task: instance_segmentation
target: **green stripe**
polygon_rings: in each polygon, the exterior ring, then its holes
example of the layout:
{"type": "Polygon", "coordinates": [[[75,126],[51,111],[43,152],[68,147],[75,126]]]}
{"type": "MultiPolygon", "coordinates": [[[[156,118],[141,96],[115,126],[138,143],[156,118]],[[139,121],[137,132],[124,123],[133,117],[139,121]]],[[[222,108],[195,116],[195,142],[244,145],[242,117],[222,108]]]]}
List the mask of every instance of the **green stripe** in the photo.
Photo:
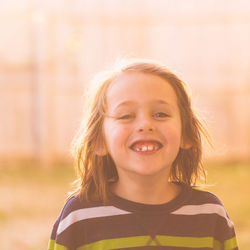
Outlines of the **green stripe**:
{"type": "MultiPolygon", "coordinates": [[[[128,248],[146,246],[148,244],[151,246],[157,246],[156,242],[160,242],[161,246],[166,246],[194,248],[212,248],[215,250],[222,250],[222,245],[219,241],[215,240],[211,237],[188,237],[166,236],[158,235],[155,242],[150,236],[142,236],[123,238],[111,239],[103,240],[79,247],[77,250],[101,250],[99,249],[105,250],[121,248],[128,248]]],[[[237,247],[237,243],[236,236],[224,242],[224,250],[229,250],[233,249],[237,247]]],[[[50,240],[49,243],[48,250],[68,250],[65,246],[55,243],[55,240],[50,240]]]]}
{"type": "Polygon", "coordinates": [[[168,236],[164,236],[158,235],[156,237],[156,241],[152,240],[150,236],[142,236],[123,238],[110,239],[98,241],[90,244],[81,246],[76,250],[101,250],[116,249],[147,246],[148,243],[151,246],[157,245],[156,242],[159,242],[163,246],[181,247],[194,248],[205,248],[205,247],[214,249],[219,250],[221,249],[221,245],[219,242],[215,241],[213,237],[186,237],[168,236]]]}
{"type": "Polygon", "coordinates": [[[59,244],[55,243],[55,240],[51,240],[49,241],[48,250],[67,250],[67,247],[64,246],[59,244]]]}
{"type": "Polygon", "coordinates": [[[214,243],[213,250],[222,250],[223,248],[222,243],[220,241],[216,240],[214,240],[214,243]]]}
{"type": "Polygon", "coordinates": [[[55,241],[56,240],[49,240],[48,249],[49,250],[53,250],[54,249],[55,241]]]}
{"type": "Polygon", "coordinates": [[[184,247],[197,248],[201,248],[208,247],[212,248],[214,244],[214,239],[211,237],[186,237],[168,236],[156,236],[156,237],[162,246],[184,247]]]}
{"type": "Polygon", "coordinates": [[[149,236],[138,236],[136,237],[120,238],[103,240],[95,242],[90,244],[84,245],[76,249],[79,250],[100,250],[100,249],[104,250],[122,248],[128,248],[142,246],[146,246],[147,244],[151,239],[151,237],[149,236]]]}
{"type": "Polygon", "coordinates": [[[236,248],[238,246],[236,237],[232,237],[234,238],[229,239],[224,242],[224,250],[230,250],[236,248]]]}

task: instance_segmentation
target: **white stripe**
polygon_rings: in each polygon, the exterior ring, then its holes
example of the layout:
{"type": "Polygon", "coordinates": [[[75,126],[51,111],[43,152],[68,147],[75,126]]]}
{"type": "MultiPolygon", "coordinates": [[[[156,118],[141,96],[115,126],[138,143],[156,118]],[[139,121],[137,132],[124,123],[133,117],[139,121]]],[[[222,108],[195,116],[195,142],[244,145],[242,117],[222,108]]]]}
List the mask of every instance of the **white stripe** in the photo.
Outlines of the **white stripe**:
{"type": "Polygon", "coordinates": [[[172,214],[181,215],[189,215],[208,214],[217,214],[222,217],[226,219],[229,226],[230,227],[231,227],[233,226],[233,222],[229,219],[223,206],[218,204],[203,204],[201,205],[187,205],[180,208],[172,212],[172,214]]]}
{"type": "Polygon", "coordinates": [[[119,215],[128,214],[132,213],[131,212],[125,211],[112,206],[100,206],[102,207],[87,208],[76,210],[72,212],[62,220],[59,224],[57,232],[59,234],[63,232],[65,230],[71,225],[76,222],[87,219],[102,217],[119,215]]]}

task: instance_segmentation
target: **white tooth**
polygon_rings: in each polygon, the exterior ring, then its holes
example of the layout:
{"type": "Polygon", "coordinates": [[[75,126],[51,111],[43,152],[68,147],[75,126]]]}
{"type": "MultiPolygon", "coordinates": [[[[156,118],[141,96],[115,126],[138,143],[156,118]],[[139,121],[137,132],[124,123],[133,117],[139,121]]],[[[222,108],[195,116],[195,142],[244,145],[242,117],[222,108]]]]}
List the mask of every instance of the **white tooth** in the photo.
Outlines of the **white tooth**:
{"type": "Polygon", "coordinates": [[[142,152],[148,151],[152,151],[157,150],[160,148],[156,145],[147,145],[149,146],[144,146],[136,148],[135,147],[135,151],[139,152],[140,151],[144,151],[142,152]]]}

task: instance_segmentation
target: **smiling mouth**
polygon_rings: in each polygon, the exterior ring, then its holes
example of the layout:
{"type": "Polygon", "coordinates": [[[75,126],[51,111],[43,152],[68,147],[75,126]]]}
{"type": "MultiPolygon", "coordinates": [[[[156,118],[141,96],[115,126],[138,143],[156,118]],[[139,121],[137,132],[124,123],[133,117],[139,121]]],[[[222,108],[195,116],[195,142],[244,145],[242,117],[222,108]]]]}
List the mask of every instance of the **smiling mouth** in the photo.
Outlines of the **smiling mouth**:
{"type": "Polygon", "coordinates": [[[140,152],[151,152],[159,150],[162,146],[162,144],[156,141],[140,141],[133,143],[134,144],[130,147],[133,151],[140,152]]]}

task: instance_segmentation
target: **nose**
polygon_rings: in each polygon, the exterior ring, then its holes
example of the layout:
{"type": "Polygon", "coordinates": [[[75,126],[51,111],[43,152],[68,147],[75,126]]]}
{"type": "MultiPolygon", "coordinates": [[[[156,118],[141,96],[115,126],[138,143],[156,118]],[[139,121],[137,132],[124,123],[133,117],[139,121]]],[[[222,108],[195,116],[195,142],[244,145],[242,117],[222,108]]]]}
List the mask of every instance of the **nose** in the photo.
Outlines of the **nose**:
{"type": "Polygon", "coordinates": [[[138,117],[137,126],[137,131],[140,132],[151,132],[155,130],[153,122],[151,117],[150,117],[146,115],[140,115],[142,116],[138,117]]]}
{"type": "Polygon", "coordinates": [[[147,129],[141,128],[137,131],[141,132],[146,131],[152,132],[153,131],[153,127],[152,129],[151,127],[147,129]]]}

